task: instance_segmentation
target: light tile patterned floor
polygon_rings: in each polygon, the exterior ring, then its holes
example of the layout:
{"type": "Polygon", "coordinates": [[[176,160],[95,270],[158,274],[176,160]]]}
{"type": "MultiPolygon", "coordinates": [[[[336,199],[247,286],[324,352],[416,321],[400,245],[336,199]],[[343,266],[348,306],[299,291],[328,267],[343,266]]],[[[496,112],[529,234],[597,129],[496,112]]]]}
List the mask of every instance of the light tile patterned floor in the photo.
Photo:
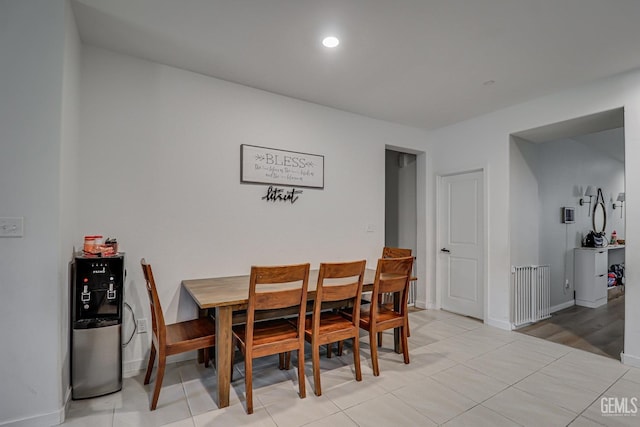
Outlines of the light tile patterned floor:
{"type": "Polygon", "coordinates": [[[306,364],[307,398],[298,398],[295,367],[287,371],[277,370],[277,358],[263,358],[254,369],[254,415],[245,413],[243,363],[236,363],[231,392],[231,407],[218,409],[213,398],[216,387],[213,368],[206,368],[191,361],[168,365],[157,411],[148,411],[151,386],[143,386],[143,374],[125,379],[122,392],[98,398],[70,402],[65,426],[167,426],[180,427],[230,426],[416,426],[636,426],[640,426],[640,413],[632,413],[635,407],[640,412],[640,369],[623,365],[618,361],[515,332],[500,330],[470,319],[442,311],[428,310],[411,312],[410,365],[404,365],[401,356],[391,351],[392,335],[385,332],[383,349],[379,352],[381,376],[373,377],[367,335],[361,336],[363,381],[355,382],[352,354],[348,345],[342,357],[327,358],[321,354],[323,396],[314,396],[311,360],[308,354],[306,364]],[[601,405],[603,398],[615,398],[606,402],[627,402],[628,415],[604,414],[601,405]]]}

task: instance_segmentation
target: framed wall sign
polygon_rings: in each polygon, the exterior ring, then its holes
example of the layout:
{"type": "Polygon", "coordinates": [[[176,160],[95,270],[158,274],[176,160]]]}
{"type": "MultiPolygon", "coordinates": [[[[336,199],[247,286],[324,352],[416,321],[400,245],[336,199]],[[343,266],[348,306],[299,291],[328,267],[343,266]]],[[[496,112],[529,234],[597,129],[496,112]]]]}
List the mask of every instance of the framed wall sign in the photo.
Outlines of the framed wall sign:
{"type": "Polygon", "coordinates": [[[324,188],[324,156],[241,144],[241,182],[313,188],[324,188]]]}

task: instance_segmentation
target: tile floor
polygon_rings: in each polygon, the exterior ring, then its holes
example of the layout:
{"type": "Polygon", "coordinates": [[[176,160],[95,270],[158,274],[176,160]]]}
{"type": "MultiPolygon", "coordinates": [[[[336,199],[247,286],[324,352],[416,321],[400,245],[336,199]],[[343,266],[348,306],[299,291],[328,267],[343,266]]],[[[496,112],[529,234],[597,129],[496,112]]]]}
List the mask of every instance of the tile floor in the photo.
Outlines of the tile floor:
{"type": "Polygon", "coordinates": [[[470,319],[442,311],[426,310],[410,313],[411,335],[409,340],[411,363],[404,366],[401,356],[391,350],[392,336],[386,332],[380,355],[381,376],[375,378],[372,374],[367,336],[361,337],[363,377],[362,383],[354,380],[352,356],[346,344],[343,356],[328,359],[322,355],[322,397],[314,396],[310,356],[306,362],[307,398],[298,398],[295,367],[287,371],[277,370],[277,358],[258,359],[254,371],[254,415],[245,414],[243,362],[236,363],[231,392],[231,406],[218,410],[213,397],[216,387],[213,368],[205,368],[192,361],[169,364],[156,411],[148,411],[151,386],[143,386],[143,374],[124,380],[123,390],[112,395],[70,403],[65,426],[167,426],[180,427],[228,426],[474,426],[640,426],[640,414],[603,414],[601,402],[604,397],[614,413],[616,404],[627,403],[629,412],[640,406],[640,369],[623,365],[618,361],[515,332],[500,330],[470,319]]]}

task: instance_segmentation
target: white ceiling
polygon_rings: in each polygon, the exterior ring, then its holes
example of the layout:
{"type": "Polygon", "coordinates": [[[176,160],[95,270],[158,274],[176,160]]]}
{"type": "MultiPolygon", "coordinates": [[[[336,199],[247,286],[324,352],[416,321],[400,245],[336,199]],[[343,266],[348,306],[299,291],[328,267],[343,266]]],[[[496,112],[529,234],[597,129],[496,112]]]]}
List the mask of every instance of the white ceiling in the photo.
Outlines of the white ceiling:
{"type": "Polygon", "coordinates": [[[636,0],[71,0],[81,38],[85,43],[276,93],[376,118],[428,129],[437,128],[580,84],[640,67],[640,1],[636,0]],[[320,41],[326,34],[336,34],[342,41],[334,51],[322,47],[320,41]]]}

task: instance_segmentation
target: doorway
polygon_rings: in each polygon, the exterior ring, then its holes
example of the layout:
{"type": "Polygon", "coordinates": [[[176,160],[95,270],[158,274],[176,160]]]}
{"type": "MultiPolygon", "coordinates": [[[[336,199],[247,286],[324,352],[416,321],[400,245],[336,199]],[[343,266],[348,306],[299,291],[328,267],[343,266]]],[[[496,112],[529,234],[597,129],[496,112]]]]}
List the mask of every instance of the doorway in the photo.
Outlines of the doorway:
{"type": "Polygon", "coordinates": [[[596,277],[585,281],[582,265],[585,238],[595,225],[593,219],[594,197],[589,197],[589,186],[596,192],[604,195],[604,212],[607,218],[605,232],[608,241],[615,230],[618,239],[624,239],[626,220],[623,203],[625,190],[624,110],[620,108],[512,134],[510,148],[511,266],[548,265],[550,270],[550,306],[552,318],[519,330],[539,337],[569,345],[579,343],[582,349],[598,353],[617,354],[618,360],[623,349],[624,323],[624,294],[618,289],[607,289],[607,270],[614,264],[624,264],[624,248],[616,245],[615,250],[603,250],[604,264],[596,277]],[[573,221],[563,221],[562,212],[568,209],[576,212],[573,221]],[[585,290],[598,292],[598,297],[583,297],[585,290]]]}
{"type": "MultiPolygon", "coordinates": [[[[418,223],[417,218],[417,158],[416,154],[389,149],[385,149],[385,246],[397,247],[411,249],[415,257],[414,274],[417,269],[417,263],[421,262],[416,255],[418,247],[417,234],[418,223]]],[[[416,297],[415,281],[410,291],[409,300],[409,305],[415,305],[416,297]]]]}

